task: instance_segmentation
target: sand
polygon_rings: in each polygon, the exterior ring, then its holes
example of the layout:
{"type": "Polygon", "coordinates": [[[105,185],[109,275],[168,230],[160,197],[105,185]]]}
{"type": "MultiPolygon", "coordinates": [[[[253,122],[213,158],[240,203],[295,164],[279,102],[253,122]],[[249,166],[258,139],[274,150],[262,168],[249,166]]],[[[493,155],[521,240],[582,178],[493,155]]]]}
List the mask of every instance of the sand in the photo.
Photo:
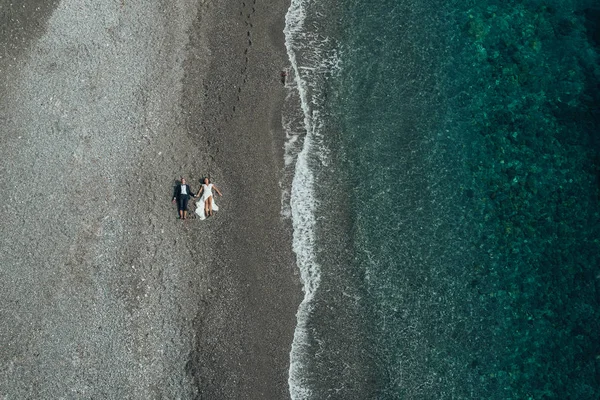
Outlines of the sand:
{"type": "Polygon", "coordinates": [[[280,217],[283,134],[281,130],[281,103],[285,94],[278,73],[287,63],[283,46],[283,19],[287,5],[274,2],[177,0],[150,3],[140,0],[64,0],[51,6],[30,2],[34,13],[17,13],[1,0],[2,18],[11,21],[0,37],[5,51],[0,66],[4,80],[0,89],[0,197],[0,398],[129,398],[270,399],[289,398],[287,383],[290,349],[301,292],[291,249],[291,222],[280,217]],[[221,210],[206,221],[176,219],[177,212],[170,201],[175,180],[184,175],[194,190],[207,174],[225,195],[217,200],[221,210]]]}

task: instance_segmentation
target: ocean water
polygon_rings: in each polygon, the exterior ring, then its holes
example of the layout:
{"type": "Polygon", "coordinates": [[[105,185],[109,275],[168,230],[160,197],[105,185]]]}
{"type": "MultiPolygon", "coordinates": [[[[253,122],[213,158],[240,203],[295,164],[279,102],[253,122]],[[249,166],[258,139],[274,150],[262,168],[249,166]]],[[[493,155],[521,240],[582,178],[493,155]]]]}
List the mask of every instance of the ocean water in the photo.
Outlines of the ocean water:
{"type": "Polygon", "coordinates": [[[305,290],[291,353],[289,384],[294,399],[600,399],[600,105],[600,4],[589,1],[420,1],[292,0],[286,19],[286,44],[292,68],[283,120],[288,136],[282,214],[293,219],[295,251],[305,290]]]}

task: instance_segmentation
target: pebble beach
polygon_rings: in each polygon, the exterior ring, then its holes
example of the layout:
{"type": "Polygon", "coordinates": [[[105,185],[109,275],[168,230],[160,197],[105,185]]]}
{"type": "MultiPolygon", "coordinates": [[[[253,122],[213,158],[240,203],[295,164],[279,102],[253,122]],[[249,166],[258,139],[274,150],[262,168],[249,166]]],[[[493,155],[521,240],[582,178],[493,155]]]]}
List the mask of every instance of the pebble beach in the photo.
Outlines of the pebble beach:
{"type": "Polygon", "coordinates": [[[282,167],[281,101],[285,95],[279,76],[287,61],[283,44],[285,4],[251,1],[217,2],[186,0],[171,2],[65,0],[54,2],[29,1],[23,6],[0,1],[3,57],[0,61],[0,116],[2,141],[0,163],[0,304],[0,398],[89,398],[276,399],[289,397],[287,383],[290,350],[301,289],[295,269],[289,221],[280,217],[281,200],[279,184],[282,167]],[[204,222],[197,219],[179,220],[171,198],[175,180],[184,175],[195,192],[203,176],[210,176],[225,195],[218,199],[220,211],[204,222]]]}

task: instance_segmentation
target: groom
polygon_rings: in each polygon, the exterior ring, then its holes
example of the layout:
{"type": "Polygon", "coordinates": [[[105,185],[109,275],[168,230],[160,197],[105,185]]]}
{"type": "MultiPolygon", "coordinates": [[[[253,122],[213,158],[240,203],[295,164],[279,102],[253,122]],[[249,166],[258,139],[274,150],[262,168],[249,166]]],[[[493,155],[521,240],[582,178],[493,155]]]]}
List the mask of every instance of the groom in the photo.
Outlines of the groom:
{"type": "Polygon", "coordinates": [[[179,219],[186,219],[187,215],[187,206],[190,196],[193,196],[190,186],[186,184],[185,178],[181,178],[181,183],[176,186],[174,191],[173,202],[177,202],[179,214],[179,219]]]}

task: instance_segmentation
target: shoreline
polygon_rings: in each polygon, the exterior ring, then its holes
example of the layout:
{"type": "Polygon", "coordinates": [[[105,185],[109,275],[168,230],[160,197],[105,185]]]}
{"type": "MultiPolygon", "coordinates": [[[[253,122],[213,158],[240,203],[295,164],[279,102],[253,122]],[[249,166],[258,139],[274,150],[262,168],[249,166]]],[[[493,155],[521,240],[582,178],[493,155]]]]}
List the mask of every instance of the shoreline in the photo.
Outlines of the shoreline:
{"type": "Polygon", "coordinates": [[[283,169],[283,135],[281,123],[282,106],[286,94],[278,72],[289,64],[283,42],[284,17],[287,7],[276,2],[258,3],[232,2],[209,8],[202,18],[215,22],[210,29],[203,28],[211,57],[211,65],[207,67],[205,77],[194,73],[194,64],[190,63],[186,69],[185,98],[202,98],[207,100],[199,116],[189,109],[187,123],[188,132],[200,143],[206,143],[206,170],[225,195],[217,200],[221,208],[213,221],[204,221],[202,226],[213,225],[214,254],[208,268],[211,293],[204,309],[200,310],[194,321],[195,345],[188,367],[194,374],[199,393],[208,398],[237,399],[289,398],[287,382],[291,344],[296,322],[295,316],[301,293],[292,247],[291,221],[281,219],[281,190],[279,183],[283,169]]]}

